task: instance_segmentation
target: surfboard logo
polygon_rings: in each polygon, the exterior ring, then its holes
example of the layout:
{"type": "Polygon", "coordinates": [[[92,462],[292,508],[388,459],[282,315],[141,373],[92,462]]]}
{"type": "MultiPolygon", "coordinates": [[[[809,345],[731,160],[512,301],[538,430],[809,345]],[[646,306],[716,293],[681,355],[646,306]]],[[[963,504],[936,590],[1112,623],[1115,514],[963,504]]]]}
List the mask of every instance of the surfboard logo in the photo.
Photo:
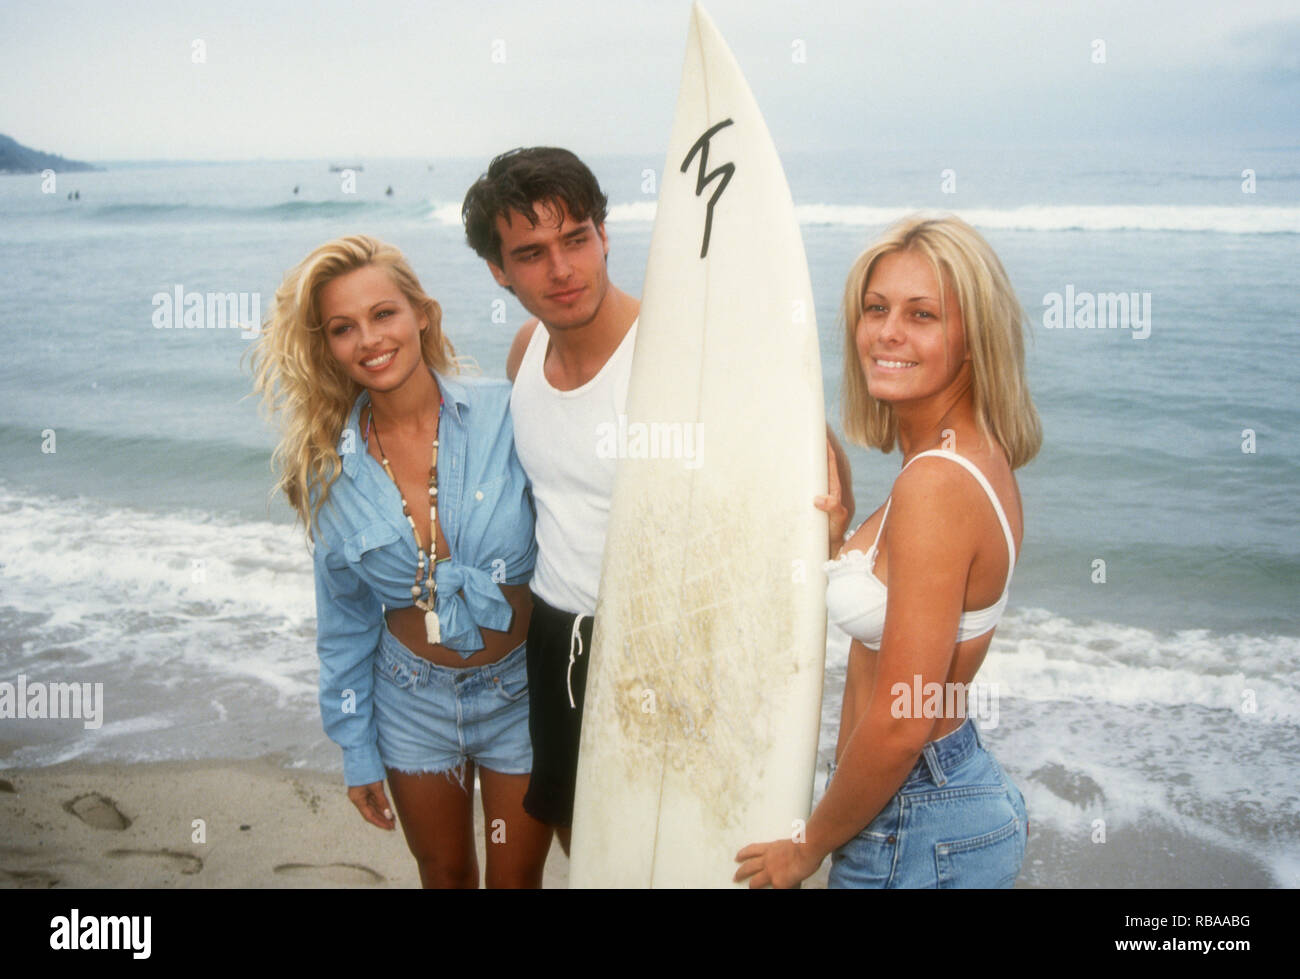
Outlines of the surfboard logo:
{"type": "Polygon", "coordinates": [[[681,165],[680,172],[685,174],[697,152],[701,158],[696,182],[695,197],[701,196],[707,186],[717,178],[721,179],[708,202],[700,256],[701,260],[707,256],[714,208],[716,204],[735,172],[735,164],[731,162],[726,163],[707,173],[709,141],[719,130],[733,124],[733,120],[729,118],[706,130],[695,142],[681,165]]]}

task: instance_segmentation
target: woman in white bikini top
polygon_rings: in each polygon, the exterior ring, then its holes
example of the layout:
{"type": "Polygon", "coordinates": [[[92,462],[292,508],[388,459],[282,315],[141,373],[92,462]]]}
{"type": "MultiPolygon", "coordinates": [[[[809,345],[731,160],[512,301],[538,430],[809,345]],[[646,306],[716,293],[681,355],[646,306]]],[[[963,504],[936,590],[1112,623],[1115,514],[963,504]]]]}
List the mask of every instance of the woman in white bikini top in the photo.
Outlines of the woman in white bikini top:
{"type": "Polygon", "coordinates": [[[886,504],[855,531],[836,558],[846,521],[833,462],[830,494],[815,504],[830,515],[832,561],[826,564],[828,617],[852,637],[833,778],[800,839],[749,845],[738,853],[738,879],[750,878],[751,886],[792,886],[810,875],[832,853],[831,887],[1012,886],[1023,860],[1028,823],[1023,798],[988,751],[969,712],[929,692],[970,689],[1006,606],[1022,528],[1021,498],[1012,472],[1037,454],[1042,432],[1025,380],[1022,311],[997,256],[977,232],[957,217],[904,219],[857,259],[846,284],[843,403],[846,435],[855,442],[890,453],[897,444],[904,461],[886,504]]]}
{"type": "MultiPolygon", "coordinates": [[[[840,557],[826,563],[824,569],[828,575],[827,602],[829,620],[868,649],[879,650],[884,631],[888,586],[873,574],[881,536],[891,503],[887,500],[880,524],[870,548],[865,554],[856,548],[842,551],[840,557]]],[[[978,482],[989,498],[1006,540],[1008,555],[1008,568],[1003,589],[997,601],[986,608],[962,612],[958,622],[957,643],[990,633],[999,622],[1007,603],[1016,555],[1014,536],[1000,501],[983,473],[970,461],[955,453],[940,449],[918,453],[903,468],[924,457],[945,458],[966,468],[978,482]]]]}

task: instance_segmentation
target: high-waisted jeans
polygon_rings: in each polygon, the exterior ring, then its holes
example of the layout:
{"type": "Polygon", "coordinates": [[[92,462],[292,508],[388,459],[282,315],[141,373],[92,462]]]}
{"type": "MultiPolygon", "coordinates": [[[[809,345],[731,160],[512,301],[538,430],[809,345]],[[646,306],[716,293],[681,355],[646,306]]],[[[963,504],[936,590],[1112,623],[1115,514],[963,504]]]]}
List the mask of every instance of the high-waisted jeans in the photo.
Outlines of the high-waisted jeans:
{"type": "Polygon", "coordinates": [[[868,826],[832,854],[829,888],[1008,888],[1014,884],[1024,858],[1028,821],[1024,798],[985,747],[973,719],[968,717],[956,731],[925,746],[922,755],[900,788],[868,826]]]}

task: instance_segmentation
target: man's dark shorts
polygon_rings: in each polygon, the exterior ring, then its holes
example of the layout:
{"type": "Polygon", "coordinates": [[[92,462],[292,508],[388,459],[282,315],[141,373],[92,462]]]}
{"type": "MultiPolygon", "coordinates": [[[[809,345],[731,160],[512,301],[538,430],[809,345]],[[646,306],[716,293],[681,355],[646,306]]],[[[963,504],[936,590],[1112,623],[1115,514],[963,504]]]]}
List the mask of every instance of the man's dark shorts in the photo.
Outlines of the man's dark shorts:
{"type": "Polygon", "coordinates": [[[530,708],[529,727],[533,751],[533,765],[529,786],[523,802],[525,811],[537,819],[552,826],[565,827],[571,826],[583,703],[594,620],[588,615],[582,616],[579,625],[580,646],[573,641],[574,625],[579,616],[554,608],[534,594],[534,607],[527,636],[527,670],[530,708]]]}

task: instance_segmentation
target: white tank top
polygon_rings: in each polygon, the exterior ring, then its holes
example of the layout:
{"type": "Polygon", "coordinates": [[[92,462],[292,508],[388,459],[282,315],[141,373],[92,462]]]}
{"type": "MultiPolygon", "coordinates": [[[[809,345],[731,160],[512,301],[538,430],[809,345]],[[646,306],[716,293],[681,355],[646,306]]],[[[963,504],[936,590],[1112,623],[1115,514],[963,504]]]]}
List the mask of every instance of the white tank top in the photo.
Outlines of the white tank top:
{"type": "Polygon", "coordinates": [[[618,425],[618,416],[625,413],[637,324],[635,320],[617,349],[592,379],[572,391],[559,391],[545,379],[543,367],[550,334],[540,322],[534,330],[516,376],[511,398],[511,411],[517,455],[531,483],[537,509],[536,532],[538,554],[531,589],[556,609],[578,614],[594,615],[617,458],[597,451],[604,425],[618,425]]]}

